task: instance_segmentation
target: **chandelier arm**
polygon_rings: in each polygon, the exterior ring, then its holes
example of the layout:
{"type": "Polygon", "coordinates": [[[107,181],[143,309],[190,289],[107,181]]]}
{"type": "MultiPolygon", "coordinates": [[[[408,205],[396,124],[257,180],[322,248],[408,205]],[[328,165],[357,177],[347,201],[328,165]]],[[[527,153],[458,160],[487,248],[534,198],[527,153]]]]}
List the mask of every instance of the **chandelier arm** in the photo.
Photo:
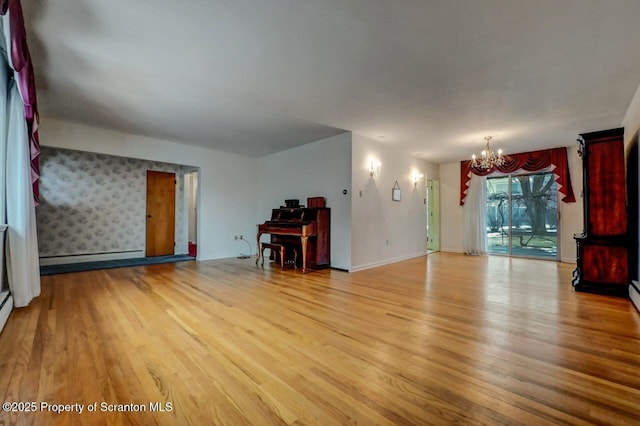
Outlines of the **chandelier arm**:
{"type": "Polygon", "coordinates": [[[488,170],[494,167],[498,167],[504,165],[506,161],[506,159],[501,149],[496,152],[491,149],[490,145],[490,141],[492,138],[492,136],[485,136],[485,150],[480,154],[482,154],[479,158],[474,155],[472,157],[472,167],[482,170],[488,170]]]}

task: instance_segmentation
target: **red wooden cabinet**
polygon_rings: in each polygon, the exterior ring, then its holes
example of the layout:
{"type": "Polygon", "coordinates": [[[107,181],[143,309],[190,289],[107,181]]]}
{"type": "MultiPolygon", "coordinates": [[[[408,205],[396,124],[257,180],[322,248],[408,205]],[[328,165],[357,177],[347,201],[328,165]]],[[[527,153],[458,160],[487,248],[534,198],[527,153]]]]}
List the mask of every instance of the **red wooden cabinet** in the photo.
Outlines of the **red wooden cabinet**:
{"type": "Polygon", "coordinates": [[[572,283],[575,290],[623,296],[628,295],[629,273],[629,241],[627,220],[625,166],[624,157],[624,128],[581,134],[578,140],[583,167],[584,232],[574,236],[577,244],[577,267],[573,275],[572,283]]]}

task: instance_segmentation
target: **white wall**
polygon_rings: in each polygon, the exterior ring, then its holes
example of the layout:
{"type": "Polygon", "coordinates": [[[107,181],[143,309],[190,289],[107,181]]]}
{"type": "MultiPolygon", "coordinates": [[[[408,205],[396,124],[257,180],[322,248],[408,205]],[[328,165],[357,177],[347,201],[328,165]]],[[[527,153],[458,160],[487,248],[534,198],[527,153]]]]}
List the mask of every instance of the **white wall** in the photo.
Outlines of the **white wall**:
{"type": "MultiPolygon", "coordinates": [[[[440,165],[439,171],[441,191],[440,195],[441,207],[440,213],[441,221],[441,251],[463,253],[463,208],[459,205],[460,183],[460,162],[440,165]]],[[[576,203],[569,203],[559,202],[561,220],[560,225],[561,230],[559,246],[560,244],[560,261],[572,263],[576,262],[576,247],[573,235],[583,230],[583,217],[582,200],[580,196],[582,188],[582,171],[581,160],[577,154],[577,147],[568,147],[567,152],[572,185],[576,199],[576,203]]]]}
{"type": "Polygon", "coordinates": [[[43,145],[92,152],[199,167],[198,259],[203,260],[237,256],[244,248],[232,237],[238,234],[255,235],[257,164],[256,159],[177,143],[77,124],[42,116],[40,127],[40,139],[43,145]]]}
{"type": "Polygon", "coordinates": [[[185,193],[187,218],[187,230],[186,232],[188,236],[187,241],[193,243],[197,243],[197,205],[198,183],[198,175],[197,171],[194,171],[185,175],[185,193]]]}
{"type": "Polygon", "coordinates": [[[439,167],[437,164],[431,163],[425,161],[424,163],[425,167],[425,183],[427,178],[435,179],[439,179],[439,167]]]}
{"type": "Polygon", "coordinates": [[[360,135],[352,134],[352,151],[352,243],[351,270],[355,271],[426,254],[426,207],[424,200],[426,193],[424,182],[415,187],[413,181],[413,172],[426,174],[429,169],[433,173],[435,167],[420,159],[413,157],[407,152],[388,145],[384,145],[360,135]],[[373,179],[369,174],[369,164],[371,158],[381,161],[381,174],[373,179]],[[402,202],[394,202],[391,198],[392,189],[397,179],[402,193],[402,202]]]}
{"type": "MultiPolygon", "coordinates": [[[[628,153],[632,142],[638,141],[640,129],[640,86],[639,86],[621,124],[625,129],[625,153],[628,153]]],[[[640,217],[634,218],[630,216],[629,221],[634,220],[638,221],[638,229],[640,229],[640,217]]],[[[640,250],[638,250],[638,257],[637,261],[639,267],[636,269],[640,271],[640,250]]],[[[630,277],[636,281],[639,277],[630,277]]],[[[640,309],[639,305],[637,309],[640,309]]],[[[638,161],[640,161],[639,157],[638,161]]]]}
{"type": "Polygon", "coordinates": [[[559,202],[561,235],[560,246],[560,257],[562,262],[573,263],[577,262],[577,256],[576,243],[572,235],[580,233],[584,230],[583,209],[583,199],[581,195],[583,187],[582,159],[578,156],[577,145],[567,148],[567,155],[572,185],[576,199],[576,203],[569,203],[559,202]]]}
{"type": "Polygon", "coordinates": [[[264,157],[258,159],[257,223],[261,223],[270,218],[272,209],[284,205],[284,199],[299,199],[301,204],[306,205],[306,197],[326,197],[326,207],[331,208],[331,267],[349,270],[351,265],[351,134],[345,133],[264,157]],[[347,194],[342,193],[346,188],[347,194]]]}
{"type": "Polygon", "coordinates": [[[633,98],[629,107],[621,124],[625,129],[625,134],[624,138],[625,142],[625,146],[628,146],[634,138],[638,137],[638,132],[640,129],[640,86],[639,86],[633,98]]]}

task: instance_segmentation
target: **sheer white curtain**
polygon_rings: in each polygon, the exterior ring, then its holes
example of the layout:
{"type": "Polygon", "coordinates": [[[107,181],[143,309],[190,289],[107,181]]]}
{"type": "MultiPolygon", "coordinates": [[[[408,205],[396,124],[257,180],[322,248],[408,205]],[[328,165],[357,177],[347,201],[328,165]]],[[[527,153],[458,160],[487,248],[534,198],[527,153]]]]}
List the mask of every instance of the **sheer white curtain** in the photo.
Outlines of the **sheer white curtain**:
{"type": "MultiPolygon", "coordinates": [[[[0,56],[0,225],[4,226],[6,223],[6,160],[6,120],[3,118],[7,117],[6,102],[8,95],[9,67],[1,54],[0,56]]],[[[6,234],[3,230],[0,234],[0,249],[2,256],[0,267],[0,298],[0,305],[7,300],[6,292],[8,284],[4,278],[5,240],[6,234]]],[[[13,307],[11,303],[11,306],[0,307],[0,331],[9,315],[3,312],[10,311],[13,307]]]]}
{"type": "Polygon", "coordinates": [[[464,253],[472,255],[484,255],[488,252],[486,229],[486,214],[487,210],[486,203],[486,178],[472,174],[466,201],[463,207],[464,233],[464,253]]]}
{"type": "Polygon", "coordinates": [[[16,307],[27,306],[33,298],[40,294],[39,260],[35,216],[35,207],[33,187],[33,178],[37,176],[32,168],[32,155],[38,155],[38,144],[35,138],[33,151],[25,113],[37,128],[37,109],[35,103],[35,88],[32,83],[32,68],[26,41],[20,1],[10,2],[0,20],[0,74],[0,161],[2,165],[0,169],[0,195],[3,199],[0,203],[0,219],[7,224],[5,251],[7,267],[8,284],[16,307]],[[19,89],[15,79],[19,80],[23,88],[19,89]]]}
{"type": "MultiPolygon", "coordinates": [[[[6,212],[5,208],[6,204],[6,162],[7,122],[8,115],[7,112],[7,104],[10,75],[12,72],[9,68],[4,57],[0,56],[0,223],[6,224],[6,212]]],[[[0,39],[4,40],[0,33],[0,39]]]]}
{"type": "Polygon", "coordinates": [[[14,80],[10,81],[7,104],[6,131],[1,136],[6,138],[6,197],[8,233],[7,244],[7,268],[9,285],[16,307],[27,306],[33,298],[40,294],[40,286],[39,263],[34,201],[32,189],[30,145],[23,103],[14,80]]]}

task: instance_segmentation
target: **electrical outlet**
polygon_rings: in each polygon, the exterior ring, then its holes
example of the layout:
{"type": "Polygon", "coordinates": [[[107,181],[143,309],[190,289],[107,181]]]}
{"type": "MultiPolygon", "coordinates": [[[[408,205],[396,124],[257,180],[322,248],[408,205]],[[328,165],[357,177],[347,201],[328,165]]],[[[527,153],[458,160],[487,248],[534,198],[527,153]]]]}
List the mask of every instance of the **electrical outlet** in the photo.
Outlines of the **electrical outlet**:
{"type": "Polygon", "coordinates": [[[388,239],[387,238],[386,243],[387,246],[391,244],[390,243],[388,239]]]}
{"type": "Polygon", "coordinates": [[[363,191],[361,190],[359,190],[359,196],[362,197],[363,197],[363,191]]]}
{"type": "Polygon", "coordinates": [[[242,240],[244,239],[242,234],[241,236],[240,234],[239,239],[242,240]]]}
{"type": "Polygon", "coordinates": [[[238,235],[234,235],[234,240],[238,240],[238,238],[239,240],[238,235]]]}

